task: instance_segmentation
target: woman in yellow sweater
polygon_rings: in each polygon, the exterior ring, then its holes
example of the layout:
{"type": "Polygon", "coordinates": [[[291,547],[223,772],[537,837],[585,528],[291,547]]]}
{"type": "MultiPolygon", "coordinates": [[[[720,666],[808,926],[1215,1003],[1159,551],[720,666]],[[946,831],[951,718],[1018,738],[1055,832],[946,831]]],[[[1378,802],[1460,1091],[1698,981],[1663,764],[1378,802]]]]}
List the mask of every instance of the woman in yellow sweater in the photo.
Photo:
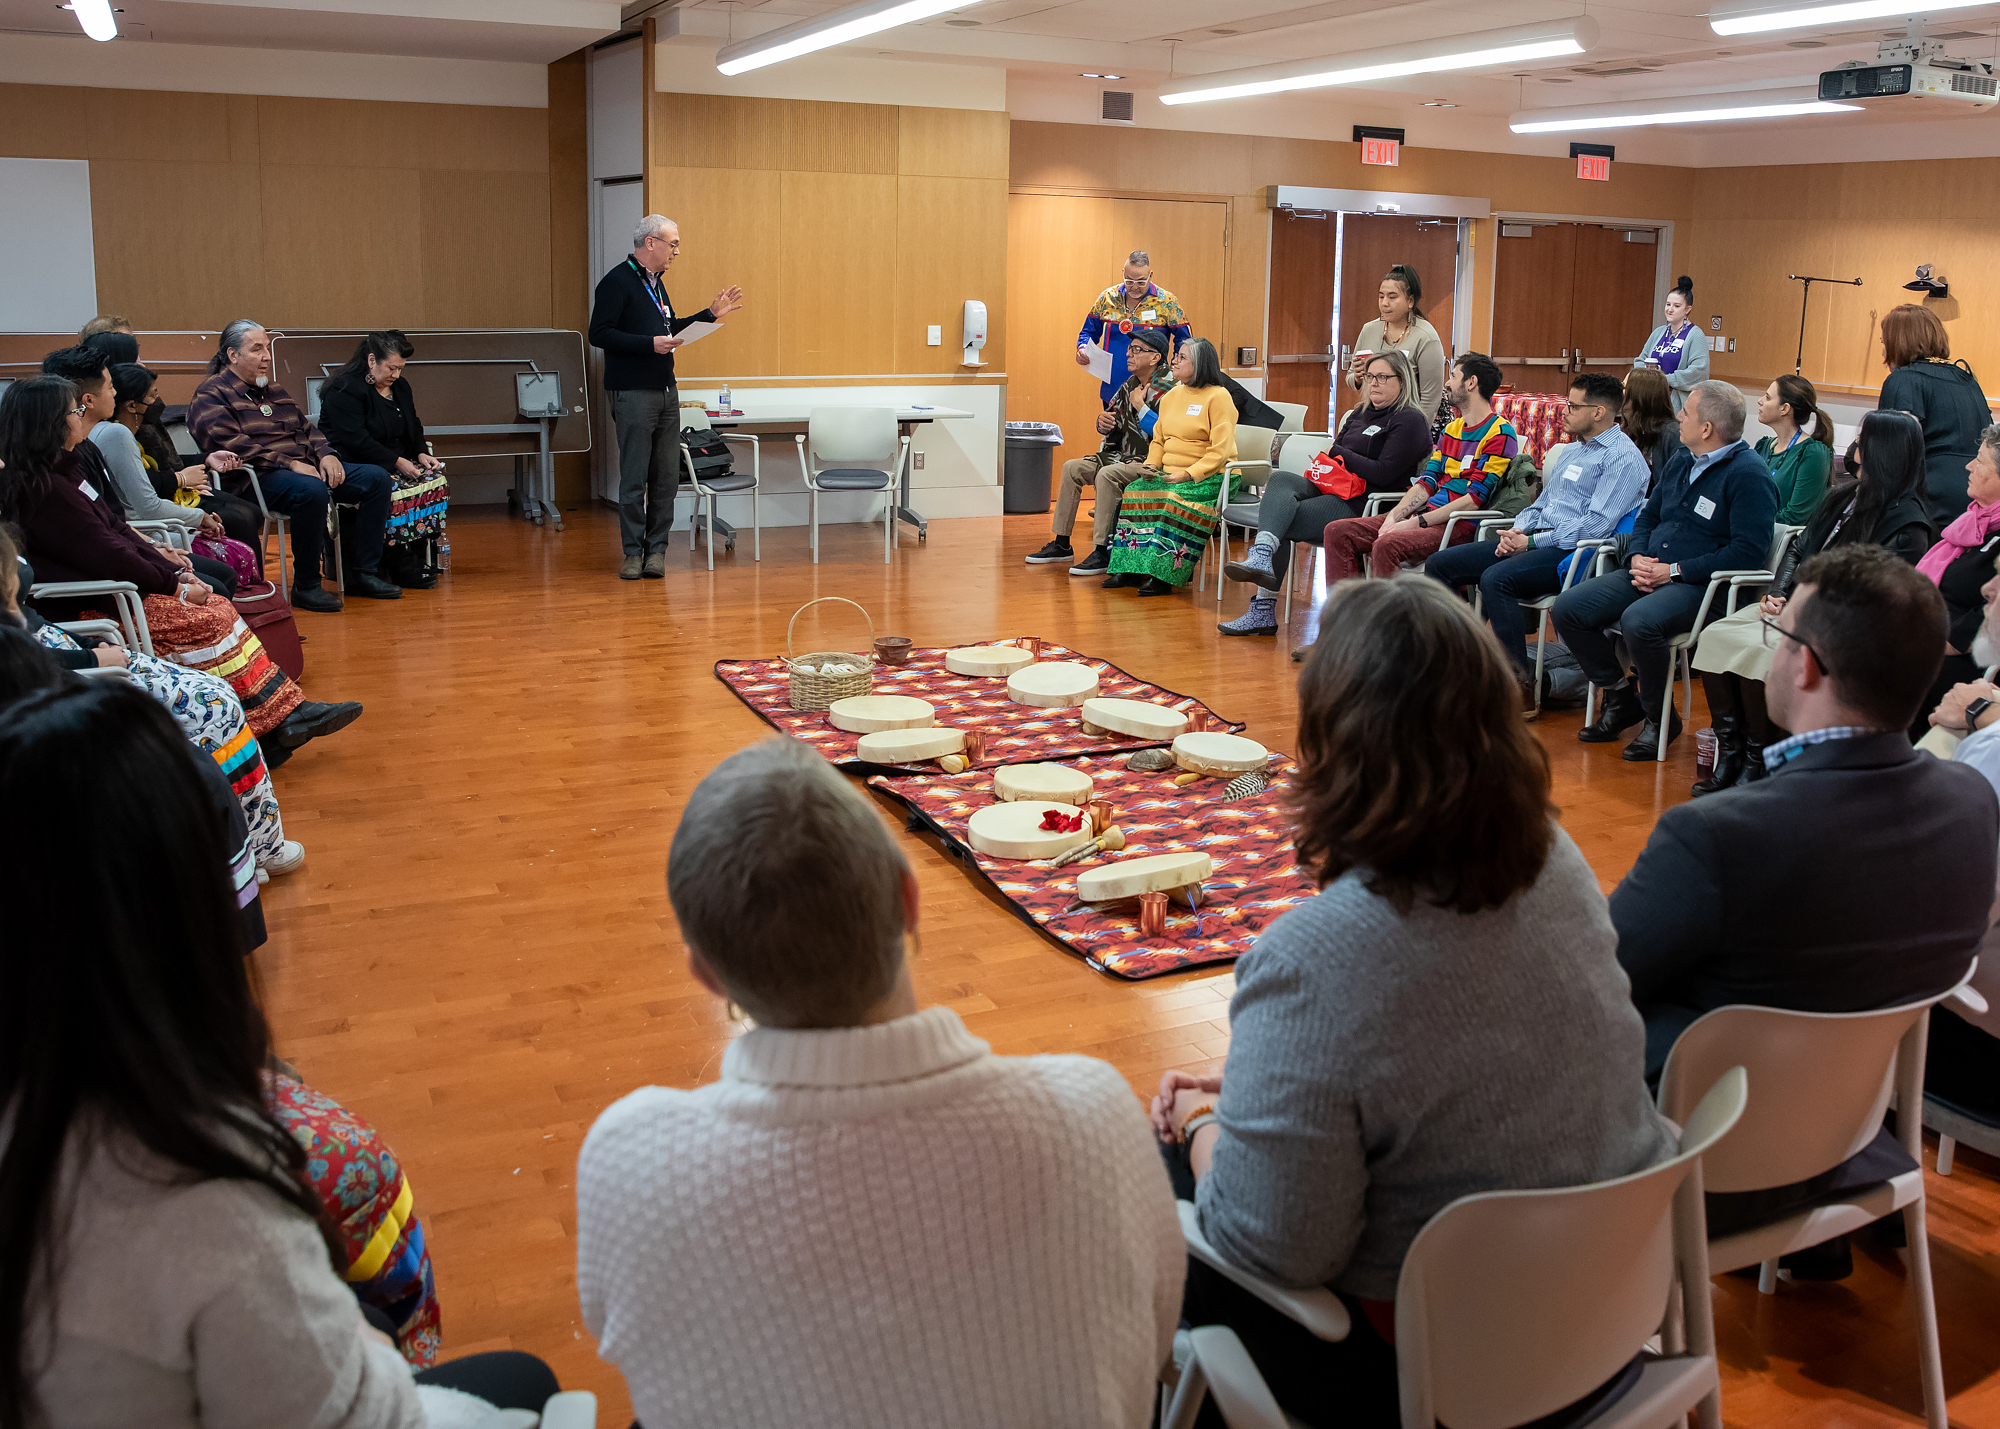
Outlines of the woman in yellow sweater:
{"type": "Polygon", "coordinates": [[[1110,544],[1108,587],[1136,586],[1142,596],[1168,595],[1191,579],[1219,516],[1226,463],[1235,457],[1236,407],[1221,383],[1220,366],[1211,342],[1193,337],[1184,342],[1170,367],[1178,385],[1160,399],[1146,464],[1150,474],[1128,484],[1123,491],[1119,519],[1110,544]]]}

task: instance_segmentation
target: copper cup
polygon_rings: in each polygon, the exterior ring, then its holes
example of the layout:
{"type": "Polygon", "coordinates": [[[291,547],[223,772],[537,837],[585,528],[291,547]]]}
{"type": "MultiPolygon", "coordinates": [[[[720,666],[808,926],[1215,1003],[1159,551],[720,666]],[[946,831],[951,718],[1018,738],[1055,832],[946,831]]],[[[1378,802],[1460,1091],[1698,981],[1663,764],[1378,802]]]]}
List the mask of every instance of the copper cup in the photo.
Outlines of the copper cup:
{"type": "Polygon", "coordinates": [[[1044,642],[1040,637],[1021,637],[1016,640],[1017,647],[1026,651],[1034,659],[1039,661],[1044,642]]]}
{"type": "Polygon", "coordinates": [[[1187,712],[1187,731],[1192,733],[1209,731],[1213,723],[1212,717],[1205,711],[1200,709],[1192,709],[1187,712]]]}
{"type": "Polygon", "coordinates": [[[911,652],[913,642],[910,638],[897,636],[883,636],[875,639],[873,648],[876,657],[882,664],[899,666],[907,663],[911,652]]]}
{"type": "Polygon", "coordinates": [[[984,757],[986,735],[984,731],[973,730],[963,732],[963,753],[969,764],[976,763],[984,757]]]}
{"type": "Polygon", "coordinates": [[[1165,933],[1168,896],[1164,891],[1153,891],[1139,895],[1139,915],[1138,924],[1140,936],[1144,938],[1162,937],[1165,933]]]}
{"type": "Polygon", "coordinates": [[[1090,819],[1093,834],[1101,834],[1110,827],[1115,820],[1115,810],[1107,800],[1095,799],[1086,804],[1086,811],[1090,819]]]}

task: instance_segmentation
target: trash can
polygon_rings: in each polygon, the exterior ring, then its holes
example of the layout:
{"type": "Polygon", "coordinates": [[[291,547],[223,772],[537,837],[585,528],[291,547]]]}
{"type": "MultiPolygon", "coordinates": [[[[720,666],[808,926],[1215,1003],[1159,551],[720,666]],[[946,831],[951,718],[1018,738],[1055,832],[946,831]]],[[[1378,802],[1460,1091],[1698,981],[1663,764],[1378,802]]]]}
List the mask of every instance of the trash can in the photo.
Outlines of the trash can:
{"type": "Polygon", "coordinates": [[[1052,457],[1063,440],[1058,424],[1044,422],[1010,421],[1005,424],[1005,455],[1003,512],[1007,514],[1041,513],[1049,510],[1051,498],[1052,457]]]}

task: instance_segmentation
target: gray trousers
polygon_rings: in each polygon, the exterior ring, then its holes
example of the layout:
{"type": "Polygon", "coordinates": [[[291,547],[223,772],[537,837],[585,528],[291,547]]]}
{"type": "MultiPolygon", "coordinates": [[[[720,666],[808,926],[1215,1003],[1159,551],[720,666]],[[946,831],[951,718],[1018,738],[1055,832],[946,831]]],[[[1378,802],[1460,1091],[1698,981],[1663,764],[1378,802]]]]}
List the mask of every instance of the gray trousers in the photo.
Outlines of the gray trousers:
{"type": "Polygon", "coordinates": [[[1069,460],[1064,463],[1053,523],[1053,534],[1066,540],[1070,537],[1078,512],[1082,493],[1086,487],[1095,487],[1096,499],[1093,514],[1093,547],[1107,545],[1116,526],[1123,490],[1131,481],[1152,474],[1141,462],[1103,462],[1096,456],[1069,460]]]}
{"type": "Polygon", "coordinates": [[[1301,474],[1275,470],[1267,481],[1259,506],[1259,531],[1279,537],[1271,558],[1273,571],[1282,578],[1288,568],[1292,543],[1298,541],[1320,543],[1328,523],[1358,516],[1360,512],[1343,498],[1322,492],[1301,474]]]}
{"type": "Polygon", "coordinates": [[[608,395],[618,449],[620,529],[624,556],[642,556],[667,550],[680,474],[680,424],[677,385],[663,389],[611,390],[608,395]]]}

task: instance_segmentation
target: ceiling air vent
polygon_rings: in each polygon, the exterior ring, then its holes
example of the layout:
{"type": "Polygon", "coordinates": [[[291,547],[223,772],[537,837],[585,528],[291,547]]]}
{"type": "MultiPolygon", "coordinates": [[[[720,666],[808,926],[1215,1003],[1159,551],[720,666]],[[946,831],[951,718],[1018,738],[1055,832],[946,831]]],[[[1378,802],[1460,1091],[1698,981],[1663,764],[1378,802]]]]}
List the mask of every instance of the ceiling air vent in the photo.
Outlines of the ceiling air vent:
{"type": "Polygon", "coordinates": [[[1134,93],[1126,91],[1102,90],[1100,94],[1101,103],[1100,118],[1103,122],[1134,125],[1134,93]]]}

